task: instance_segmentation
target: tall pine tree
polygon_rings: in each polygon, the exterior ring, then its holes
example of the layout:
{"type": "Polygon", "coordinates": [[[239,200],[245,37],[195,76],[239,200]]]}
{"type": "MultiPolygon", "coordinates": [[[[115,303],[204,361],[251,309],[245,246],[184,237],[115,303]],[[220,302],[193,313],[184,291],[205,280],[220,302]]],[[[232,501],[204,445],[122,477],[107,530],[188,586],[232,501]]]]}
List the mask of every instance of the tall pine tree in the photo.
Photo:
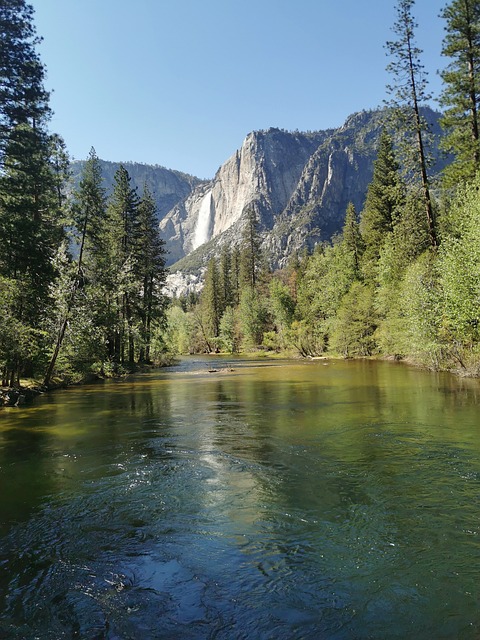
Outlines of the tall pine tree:
{"type": "Polygon", "coordinates": [[[449,65],[440,73],[444,83],[440,103],[446,108],[441,123],[447,135],[442,140],[443,147],[455,156],[454,162],[449,164],[445,171],[447,185],[457,185],[459,179],[472,179],[480,166],[480,126],[479,119],[480,85],[480,2],[476,0],[453,0],[440,12],[446,23],[446,34],[443,41],[442,54],[450,59],[449,65]]]}
{"type": "Polygon", "coordinates": [[[376,265],[383,245],[388,235],[393,232],[395,221],[399,214],[399,208],[403,200],[403,186],[400,178],[398,162],[395,157],[392,139],[385,128],[380,137],[377,158],[374,164],[374,170],[372,180],[368,187],[365,203],[361,216],[361,223],[360,228],[365,248],[362,263],[362,269],[367,280],[373,280],[375,276],[376,265]]]}
{"type": "Polygon", "coordinates": [[[151,192],[145,183],[142,197],[138,206],[138,243],[136,249],[136,267],[138,271],[139,281],[141,288],[138,300],[139,304],[138,308],[140,319],[140,343],[139,360],[149,362],[152,331],[152,324],[161,320],[163,316],[165,303],[161,290],[166,278],[165,261],[165,243],[160,236],[158,225],[156,205],[151,192]]]}
{"type": "Polygon", "coordinates": [[[416,45],[415,30],[418,26],[412,15],[413,0],[397,0],[397,20],[392,28],[398,39],[386,43],[388,52],[392,59],[386,68],[393,75],[394,83],[386,88],[392,94],[391,105],[398,125],[403,134],[403,148],[407,168],[420,186],[429,235],[430,244],[434,249],[438,244],[437,232],[428,171],[429,163],[426,141],[428,137],[429,127],[421,112],[421,106],[431,98],[427,91],[427,79],[420,58],[423,51],[416,45]],[[411,158],[409,151],[413,151],[411,158]]]}
{"type": "Polygon", "coordinates": [[[35,367],[33,351],[39,355],[42,349],[38,337],[51,310],[49,294],[51,285],[56,275],[53,259],[63,238],[63,206],[62,185],[66,178],[68,163],[60,138],[47,132],[51,114],[48,102],[49,96],[43,85],[45,72],[35,48],[38,42],[33,21],[33,8],[23,0],[0,0],[0,275],[9,280],[19,294],[10,298],[16,302],[9,312],[25,330],[35,337],[28,341],[30,345],[36,342],[36,348],[20,349],[15,359],[15,374],[9,377],[18,379],[20,373],[31,375],[35,367]]]}
{"type": "Polygon", "coordinates": [[[108,242],[107,258],[109,263],[106,267],[110,275],[108,284],[111,302],[116,318],[115,324],[111,328],[111,335],[109,340],[111,356],[114,362],[123,364],[127,361],[133,363],[135,358],[134,347],[134,309],[138,302],[138,269],[136,263],[139,234],[138,215],[139,199],[136,189],[131,186],[131,179],[125,167],[121,165],[116,172],[114,178],[114,189],[107,208],[108,242]]]}

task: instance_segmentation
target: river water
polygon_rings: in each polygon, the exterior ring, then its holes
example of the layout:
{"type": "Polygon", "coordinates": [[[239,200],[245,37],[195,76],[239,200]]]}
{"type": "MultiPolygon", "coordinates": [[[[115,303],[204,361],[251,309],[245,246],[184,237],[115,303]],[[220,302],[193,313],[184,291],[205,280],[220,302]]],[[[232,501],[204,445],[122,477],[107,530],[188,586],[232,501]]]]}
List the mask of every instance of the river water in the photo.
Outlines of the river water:
{"type": "Polygon", "coordinates": [[[191,639],[245,640],[320,639],[458,639],[480,637],[480,383],[416,370],[396,363],[318,361],[296,362],[188,357],[172,368],[120,381],[68,389],[39,399],[33,407],[1,410],[0,421],[0,638],[12,640],[106,639],[110,640],[191,639]]]}

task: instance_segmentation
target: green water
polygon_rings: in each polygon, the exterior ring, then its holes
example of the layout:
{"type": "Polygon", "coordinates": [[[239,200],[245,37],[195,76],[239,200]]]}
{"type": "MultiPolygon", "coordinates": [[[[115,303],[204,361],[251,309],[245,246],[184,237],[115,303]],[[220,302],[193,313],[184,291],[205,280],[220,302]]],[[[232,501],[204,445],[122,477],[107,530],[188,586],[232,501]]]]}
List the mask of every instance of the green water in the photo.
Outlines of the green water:
{"type": "Polygon", "coordinates": [[[35,640],[69,638],[121,640],[178,639],[401,639],[479,638],[480,630],[480,382],[424,372],[393,363],[353,362],[284,362],[187,358],[171,369],[121,381],[69,389],[42,398],[32,407],[0,411],[0,638],[35,640]]]}

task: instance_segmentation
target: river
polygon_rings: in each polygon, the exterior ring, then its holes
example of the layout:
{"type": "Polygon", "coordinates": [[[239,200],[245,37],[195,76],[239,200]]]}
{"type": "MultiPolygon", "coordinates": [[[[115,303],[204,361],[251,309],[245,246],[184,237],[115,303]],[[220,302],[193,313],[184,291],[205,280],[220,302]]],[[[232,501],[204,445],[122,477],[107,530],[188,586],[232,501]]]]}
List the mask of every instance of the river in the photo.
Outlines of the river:
{"type": "Polygon", "coordinates": [[[0,638],[11,640],[149,640],[434,639],[471,639],[480,637],[480,382],[458,379],[446,374],[433,374],[396,363],[324,361],[299,362],[191,357],[168,369],[121,380],[74,388],[41,397],[32,407],[3,409],[0,416],[0,638]]]}

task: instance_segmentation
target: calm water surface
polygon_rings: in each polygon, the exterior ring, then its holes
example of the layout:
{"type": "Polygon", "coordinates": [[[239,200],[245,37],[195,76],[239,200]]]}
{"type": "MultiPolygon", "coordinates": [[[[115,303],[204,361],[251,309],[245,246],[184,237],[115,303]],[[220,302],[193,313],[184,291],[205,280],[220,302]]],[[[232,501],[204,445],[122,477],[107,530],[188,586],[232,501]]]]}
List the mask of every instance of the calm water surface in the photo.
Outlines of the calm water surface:
{"type": "Polygon", "coordinates": [[[429,639],[480,638],[480,382],[423,372],[390,363],[282,362],[189,358],[169,370],[121,381],[65,390],[40,399],[32,409],[3,409],[0,414],[0,638],[15,640],[102,639],[106,640],[193,639],[429,639]]]}

